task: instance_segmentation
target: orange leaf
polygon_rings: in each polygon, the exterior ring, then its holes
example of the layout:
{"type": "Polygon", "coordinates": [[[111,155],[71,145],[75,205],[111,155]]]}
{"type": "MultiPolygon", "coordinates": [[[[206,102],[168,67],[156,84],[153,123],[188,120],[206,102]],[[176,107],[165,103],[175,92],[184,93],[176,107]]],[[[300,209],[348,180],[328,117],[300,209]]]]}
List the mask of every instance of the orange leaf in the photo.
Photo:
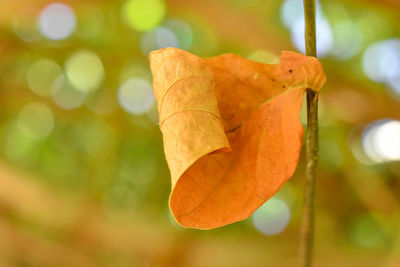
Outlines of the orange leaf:
{"type": "Polygon", "coordinates": [[[303,130],[299,117],[304,92],[307,87],[318,91],[326,80],[321,64],[317,59],[293,52],[282,52],[280,64],[272,65],[254,62],[233,54],[229,54],[203,59],[175,47],[155,51],[150,54],[151,70],[153,74],[154,92],[158,103],[159,123],[163,135],[165,155],[171,172],[172,190],[170,197],[170,208],[175,218],[182,226],[203,229],[210,229],[245,219],[267,200],[272,197],[293,174],[297,165],[302,142],[303,130]]]}

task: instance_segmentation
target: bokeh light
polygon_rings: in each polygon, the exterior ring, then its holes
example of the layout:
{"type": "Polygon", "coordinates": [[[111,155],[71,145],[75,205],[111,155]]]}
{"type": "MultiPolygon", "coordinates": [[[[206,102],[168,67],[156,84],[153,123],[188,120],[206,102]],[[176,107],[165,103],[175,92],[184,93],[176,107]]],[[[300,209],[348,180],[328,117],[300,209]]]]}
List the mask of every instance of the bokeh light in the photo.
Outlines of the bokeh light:
{"type": "Polygon", "coordinates": [[[51,94],[54,101],[57,105],[64,109],[73,109],[81,106],[84,102],[87,96],[87,92],[80,90],[76,89],[70,82],[64,74],[62,74],[53,82],[52,87],[51,94]]]}
{"type": "Polygon", "coordinates": [[[363,55],[363,69],[365,73],[368,77],[374,81],[379,82],[386,82],[391,79],[396,78],[400,76],[400,39],[392,39],[371,44],[366,50],[363,55]]]}
{"type": "MultiPolygon", "coordinates": [[[[304,17],[304,11],[303,2],[298,0],[285,0],[281,6],[280,15],[281,20],[286,27],[286,28],[290,29],[296,22],[299,18],[304,17]]],[[[316,1],[316,13],[317,17],[322,15],[321,7],[319,1],[316,1]]]]}
{"type": "MultiPolygon", "coordinates": [[[[150,51],[167,47],[177,47],[204,58],[233,53],[257,62],[276,64],[283,50],[304,51],[303,0],[230,0],[222,1],[172,0],[62,1],[8,0],[0,10],[0,85],[0,100],[2,108],[0,115],[0,266],[11,266],[176,266],[296,266],[303,207],[306,162],[304,153],[306,135],[303,139],[303,148],[295,174],[275,195],[245,220],[210,231],[185,230],[166,214],[171,187],[170,172],[165,158],[157,104],[152,93],[152,77],[148,55],[150,51]]],[[[399,227],[400,163],[400,33],[399,6],[395,0],[379,1],[316,1],[317,27],[317,49],[328,80],[321,92],[319,106],[319,170],[318,174],[315,230],[318,246],[313,256],[314,266],[397,266],[400,259],[399,227]]],[[[299,118],[305,129],[308,120],[305,95],[299,118]]],[[[257,94],[254,99],[262,101],[267,95],[257,94]]]]}
{"type": "Polygon", "coordinates": [[[373,81],[386,84],[392,91],[400,96],[400,39],[390,39],[388,40],[382,41],[371,44],[366,50],[363,55],[362,63],[363,69],[366,75],[373,81]]]}
{"type": "Polygon", "coordinates": [[[118,98],[119,102],[123,109],[132,114],[141,114],[146,112],[152,105],[154,101],[154,96],[150,82],[142,78],[135,77],[128,80],[121,84],[118,91],[118,98]]]}
{"type": "Polygon", "coordinates": [[[357,25],[353,21],[349,20],[345,20],[333,25],[332,29],[334,37],[334,46],[332,52],[336,59],[343,60],[348,59],[358,54],[362,47],[363,41],[362,34],[360,30],[357,25]]]}
{"type": "Polygon", "coordinates": [[[46,96],[50,94],[52,84],[57,77],[62,73],[61,67],[53,60],[44,58],[38,60],[31,64],[27,73],[27,82],[30,89],[35,93],[40,96],[46,96]]]}
{"type": "MultiPolygon", "coordinates": [[[[331,21],[327,19],[321,8],[319,1],[317,1],[316,6],[317,50],[318,57],[324,57],[332,54],[337,60],[344,60],[352,57],[359,53],[362,47],[363,40],[361,31],[356,23],[349,19],[346,12],[340,4],[334,3],[325,3],[327,4],[330,15],[335,15],[333,24],[331,27],[331,21]],[[342,19],[338,21],[338,17],[342,17],[342,19]]],[[[291,32],[292,42],[299,51],[305,53],[304,34],[304,11],[303,2],[298,0],[286,0],[282,5],[280,14],[282,22],[291,32]]]]}
{"type": "Polygon", "coordinates": [[[253,223],[257,230],[266,235],[275,235],[281,233],[285,229],[289,222],[290,216],[290,211],[286,203],[282,200],[278,199],[274,197],[269,200],[260,207],[252,216],[253,223]]]}
{"type": "MultiPolygon", "coordinates": [[[[281,19],[283,23],[291,32],[291,38],[294,45],[300,52],[305,53],[305,49],[304,30],[305,26],[304,21],[304,9],[302,1],[294,0],[287,0],[282,4],[281,11],[281,19]]],[[[322,11],[319,1],[316,1],[316,23],[317,49],[317,53],[318,57],[324,57],[328,55],[331,51],[333,49],[334,41],[333,33],[330,24],[325,16],[322,11]]]]}
{"type": "Polygon", "coordinates": [[[123,6],[122,13],[123,18],[128,25],[134,29],[138,31],[146,31],[151,29],[159,25],[165,16],[166,8],[163,0],[127,0],[123,6]]]}
{"type": "Polygon", "coordinates": [[[40,14],[39,19],[39,28],[42,35],[49,39],[54,40],[60,40],[68,38],[74,30],[76,26],[76,20],[74,12],[70,7],[64,4],[60,3],[52,3],[45,7],[40,14]]]}
{"type": "Polygon", "coordinates": [[[360,163],[364,165],[371,165],[376,163],[369,158],[371,157],[367,155],[363,146],[362,137],[363,132],[365,127],[365,125],[358,125],[349,131],[347,138],[347,143],[351,150],[352,154],[356,160],[360,163]]]}
{"type": "Polygon", "coordinates": [[[165,21],[163,25],[167,28],[173,31],[177,39],[179,44],[179,48],[186,50],[187,50],[191,47],[193,40],[193,33],[191,28],[189,24],[183,20],[175,18],[170,18],[165,21]]]}
{"type": "Polygon", "coordinates": [[[152,31],[147,32],[142,36],[141,43],[142,52],[147,56],[150,51],[168,47],[175,47],[187,50],[191,47],[193,39],[193,35],[192,30],[188,23],[182,20],[173,18],[165,21],[163,26],[158,27],[152,31]]]}
{"type": "Polygon", "coordinates": [[[179,48],[179,42],[177,37],[173,31],[172,30],[165,27],[157,27],[155,30],[144,33],[141,39],[141,47],[143,54],[147,56],[151,51],[164,48],[171,47],[175,47],[179,48]]]}
{"type": "Polygon", "coordinates": [[[38,103],[30,103],[24,107],[20,112],[18,118],[18,126],[23,133],[28,136],[34,139],[42,139],[48,136],[52,130],[54,125],[54,120],[53,115],[49,107],[44,104],[38,103]]]}
{"type": "Polygon", "coordinates": [[[371,160],[377,163],[384,162],[392,161],[396,161],[400,160],[400,121],[394,120],[381,120],[376,122],[375,122],[365,128],[362,141],[364,150],[371,160]]]}
{"type": "MultiPolygon", "coordinates": [[[[324,16],[317,13],[316,20],[316,34],[318,42],[316,43],[317,49],[317,53],[318,57],[327,57],[333,48],[334,43],[333,34],[330,25],[328,21],[324,16]]],[[[297,19],[291,28],[291,37],[292,41],[295,46],[300,52],[305,53],[305,49],[304,28],[305,28],[304,17],[302,16],[297,19]]]]}
{"type": "Polygon", "coordinates": [[[103,81],[105,72],[103,65],[98,55],[93,52],[87,50],[83,50],[75,53],[70,56],[67,60],[65,64],[65,69],[66,75],[69,80],[74,87],[79,90],[84,92],[96,90],[100,86],[103,81]]]}
{"type": "Polygon", "coordinates": [[[374,81],[379,82],[383,82],[385,79],[385,71],[384,73],[385,67],[385,63],[388,59],[385,55],[384,49],[385,48],[380,45],[380,43],[377,43],[370,45],[363,54],[362,65],[364,71],[367,76],[374,81]]]}

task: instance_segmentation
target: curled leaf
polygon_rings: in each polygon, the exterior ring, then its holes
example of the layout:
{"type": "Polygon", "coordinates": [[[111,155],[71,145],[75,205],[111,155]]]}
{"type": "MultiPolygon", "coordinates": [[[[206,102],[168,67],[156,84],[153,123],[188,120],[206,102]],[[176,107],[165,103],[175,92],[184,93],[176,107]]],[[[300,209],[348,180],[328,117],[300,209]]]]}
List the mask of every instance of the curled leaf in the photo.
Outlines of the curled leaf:
{"type": "Polygon", "coordinates": [[[186,227],[209,229],[221,226],[247,218],[260,206],[275,194],[293,174],[297,165],[302,143],[303,129],[299,117],[304,92],[307,87],[318,91],[326,80],[321,64],[317,59],[293,52],[283,52],[279,64],[273,65],[254,62],[233,54],[229,54],[203,59],[180,49],[168,48],[151,52],[150,59],[154,91],[158,105],[160,128],[163,134],[164,150],[171,173],[172,187],[170,198],[170,208],[177,222],[186,227]]]}

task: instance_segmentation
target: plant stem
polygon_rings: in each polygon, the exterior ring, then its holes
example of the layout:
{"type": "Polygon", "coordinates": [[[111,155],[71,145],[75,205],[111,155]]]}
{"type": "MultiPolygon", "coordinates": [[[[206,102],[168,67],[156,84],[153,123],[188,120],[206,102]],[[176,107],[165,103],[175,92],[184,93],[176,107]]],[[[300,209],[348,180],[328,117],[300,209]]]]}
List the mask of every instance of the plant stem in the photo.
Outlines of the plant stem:
{"type": "MultiPolygon", "coordinates": [[[[318,100],[319,94],[308,88],[307,91],[307,124],[306,147],[306,177],[305,192],[303,214],[301,229],[300,250],[300,266],[309,267],[312,265],[312,257],[314,234],[314,206],[315,188],[319,155],[318,150],[318,100]]],[[[315,0],[303,0],[304,6],[305,28],[305,39],[306,53],[307,55],[316,57],[316,40],[315,17],[315,0]]]]}

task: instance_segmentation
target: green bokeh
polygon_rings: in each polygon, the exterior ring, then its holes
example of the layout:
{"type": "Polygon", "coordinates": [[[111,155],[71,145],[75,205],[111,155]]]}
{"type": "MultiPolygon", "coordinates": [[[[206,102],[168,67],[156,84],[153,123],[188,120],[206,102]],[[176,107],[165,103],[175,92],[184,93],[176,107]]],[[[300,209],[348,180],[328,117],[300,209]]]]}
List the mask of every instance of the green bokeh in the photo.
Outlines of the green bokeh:
{"type": "Polygon", "coordinates": [[[68,59],[65,65],[66,75],[73,86],[77,89],[81,91],[87,91],[96,90],[101,84],[104,78],[104,68],[102,63],[98,55],[93,52],[87,50],[83,50],[75,53],[68,59]]]}
{"type": "Polygon", "coordinates": [[[138,31],[146,31],[151,29],[159,25],[164,17],[166,12],[166,8],[164,2],[161,0],[127,0],[123,6],[122,13],[123,18],[128,25],[134,29],[138,31]]]}

